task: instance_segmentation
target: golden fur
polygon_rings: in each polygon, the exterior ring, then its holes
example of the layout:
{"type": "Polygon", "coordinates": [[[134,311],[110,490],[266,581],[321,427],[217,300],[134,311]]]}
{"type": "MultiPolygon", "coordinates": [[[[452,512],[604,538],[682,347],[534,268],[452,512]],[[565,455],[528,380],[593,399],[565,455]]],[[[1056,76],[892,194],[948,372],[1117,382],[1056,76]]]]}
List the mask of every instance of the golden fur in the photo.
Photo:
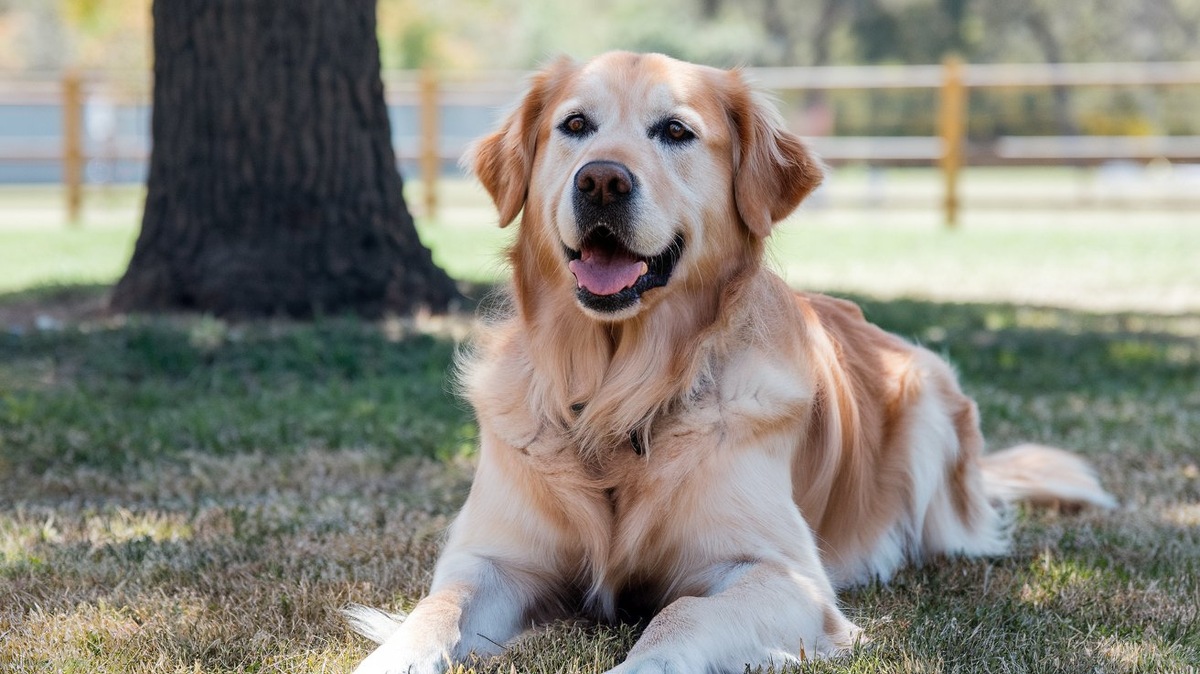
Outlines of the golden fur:
{"type": "Polygon", "coordinates": [[[933,554],[999,555],[1008,546],[998,501],[1026,498],[1107,505],[1110,499],[1079,460],[1059,450],[1029,447],[986,457],[974,403],[962,393],[950,368],[935,355],[868,324],[855,304],[819,295],[793,292],[763,263],[764,238],[821,180],[820,165],[738,73],[691,65],[657,55],[609,53],[583,65],[560,59],[536,75],[523,101],[494,134],[480,140],[469,163],[498,206],[502,226],[523,215],[510,258],[514,274],[509,312],[486,325],[462,367],[462,386],[478,417],[482,437],[477,479],[438,564],[430,596],[391,634],[376,621],[366,628],[385,642],[358,671],[438,672],[472,651],[488,654],[528,625],[580,611],[611,620],[631,609],[655,615],[619,673],[728,671],[840,652],[862,638],[837,607],[834,587],[888,577],[903,563],[933,554]],[[623,243],[640,257],[668,249],[676,235],[685,243],[668,282],[611,311],[585,303],[563,251],[590,247],[579,213],[580,168],[599,161],[627,166],[637,195],[623,243]],[[682,124],[693,136],[677,143],[660,136],[661,119],[682,124]],[[574,136],[562,126],[576,114],[592,126],[574,136]]]}

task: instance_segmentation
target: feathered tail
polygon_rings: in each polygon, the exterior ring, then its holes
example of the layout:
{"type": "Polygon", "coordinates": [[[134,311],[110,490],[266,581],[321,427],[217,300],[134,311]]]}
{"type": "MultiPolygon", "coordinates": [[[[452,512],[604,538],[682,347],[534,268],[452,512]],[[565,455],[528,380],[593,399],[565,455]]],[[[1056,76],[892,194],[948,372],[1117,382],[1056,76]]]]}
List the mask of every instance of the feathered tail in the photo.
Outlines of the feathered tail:
{"type": "Polygon", "coordinates": [[[1006,502],[1025,501],[1040,505],[1054,505],[1067,508],[1086,506],[1112,508],[1118,505],[1116,499],[1101,486],[1091,466],[1080,457],[1060,449],[1034,444],[1023,444],[1008,449],[984,455],[982,465],[985,490],[989,498],[1006,502]]]}
{"type": "Polygon", "coordinates": [[[407,617],[403,614],[394,614],[370,607],[351,603],[340,611],[354,631],[374,642],[381,644],[398,629],[402,621],[407,617]]]}

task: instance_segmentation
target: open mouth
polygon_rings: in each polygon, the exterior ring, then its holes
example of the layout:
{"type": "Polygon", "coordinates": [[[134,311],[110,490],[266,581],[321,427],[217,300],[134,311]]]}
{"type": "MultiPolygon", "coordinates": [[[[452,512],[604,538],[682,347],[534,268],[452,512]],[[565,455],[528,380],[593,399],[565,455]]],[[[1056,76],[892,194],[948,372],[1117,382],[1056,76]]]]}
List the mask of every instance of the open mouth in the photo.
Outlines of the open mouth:
{"type": "Polygon", "coordinates": [[[569,262],[569,267],[577,281],[576,295],[581,304],[597,312],[608,313],[619,311],[635,304],[645,291],[666,285],[681,255],[684,242],[682,236],[677,234],[671,244],[658,254],[650,257],[643,257],[630,250],[606,226],[595,227],[584,239],[578,251],[564,246],[569,262]]]}

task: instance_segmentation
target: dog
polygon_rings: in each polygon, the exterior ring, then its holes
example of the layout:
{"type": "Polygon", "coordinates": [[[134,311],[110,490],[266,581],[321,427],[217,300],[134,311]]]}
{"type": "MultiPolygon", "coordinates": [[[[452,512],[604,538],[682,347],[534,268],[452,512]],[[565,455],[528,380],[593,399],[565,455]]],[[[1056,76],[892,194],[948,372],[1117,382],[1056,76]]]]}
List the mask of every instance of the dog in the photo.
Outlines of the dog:
{"type": "Polygon", "coordinates": [[[527,627],[582,613],[600,620],[650,618],[626,660],[608,674],[732,672],[846,653],[866,638],[838,607],[835,589],[892,577],[903,565],[941,555],[996,556],[1009,550],[1005,505],[1019,499],[1105,507],[1115,504],[1084,461],[1062,450],[1029,445],[985,455],[976,406],[961,390],[950,367],[935,354],[867,323],[858,307],[847,301],[792,290],[764,264],[764,241],[822,180],[822,165],[740,73],[690,64],[661,55],[612,52],[582,63],[559,59],[532,77],[528,92],[495,132],[478,141],[465,161],[493,198],[503,227],[523,215],[509,256],[513,273],[509,309],[486,326],[460,364],[462,387],[477,416],[481,435],[476,479],[436,566],[430,593],[401,621],[363,606],[348,610],[359,631],[382,643],[356,672],[437,673],[470,655],[492,656],[527,627]]]}

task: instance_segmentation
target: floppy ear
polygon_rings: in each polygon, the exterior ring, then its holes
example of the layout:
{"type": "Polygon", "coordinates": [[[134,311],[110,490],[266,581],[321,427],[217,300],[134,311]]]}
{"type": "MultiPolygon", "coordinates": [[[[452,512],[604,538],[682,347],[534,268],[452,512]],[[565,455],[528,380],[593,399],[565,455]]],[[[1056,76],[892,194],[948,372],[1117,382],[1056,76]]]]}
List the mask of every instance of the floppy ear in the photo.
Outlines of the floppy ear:
{"type": "Polygon", "coordinates": [[[764,96],[750,89],[737,72],[733,71],[734,84],[729,108],[736,135],[734,151],[734,196],[739,216],[752,233],[759,237],[770,235],[773,225],[791,213],[807,195],[817,187],[823,178],[823,170],[820,163],[797,136],[786,130],[776,109],[764,96]]]}
{"type": "Polygon", "coordinates": [[[505,119],[496,131],[480,139],[468,150],[462,161],[480,181],[490,194],[499,212],[501,227],[505,227],[515,219],[524,206],[528,192],[536,149],[539,122],[551,99],[551,95],[558,87],[566,74],[574,69],[574,64],[568,57],[561,57],[532,77],[529,88],[520,103],[505,119]]]}

